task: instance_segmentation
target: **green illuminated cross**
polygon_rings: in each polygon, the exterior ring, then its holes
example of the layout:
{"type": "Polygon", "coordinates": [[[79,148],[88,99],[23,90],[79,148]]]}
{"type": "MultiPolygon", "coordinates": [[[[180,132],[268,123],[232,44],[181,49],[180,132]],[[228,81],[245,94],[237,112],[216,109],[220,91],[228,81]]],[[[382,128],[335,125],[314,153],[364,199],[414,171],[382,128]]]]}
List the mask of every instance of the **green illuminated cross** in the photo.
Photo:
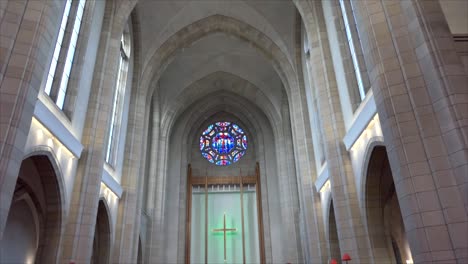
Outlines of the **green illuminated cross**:
{"type": "Polygon", "coordinates": [[[226,263],[226,232],[229,231],[235,231],[238,229],[234,228],[226,228],[226,213],[224,213],[223,222],[223,228],[219,229],[214,229],[211,231],[216,232],[223,232],[224,234],[224,260],[226,263]]]}

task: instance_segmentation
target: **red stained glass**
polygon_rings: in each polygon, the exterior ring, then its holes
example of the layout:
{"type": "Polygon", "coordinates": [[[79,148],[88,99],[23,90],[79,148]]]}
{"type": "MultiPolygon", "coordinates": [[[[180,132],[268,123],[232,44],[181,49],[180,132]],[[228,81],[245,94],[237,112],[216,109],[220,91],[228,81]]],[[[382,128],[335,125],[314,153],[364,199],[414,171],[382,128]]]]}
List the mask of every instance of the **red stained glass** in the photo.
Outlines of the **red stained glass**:
{"type": "Polygon", "coordinates": [[[247,149],[247,137],[243,129],[242,129],[236,124],[229,122],[217,122],[210,125],[202,132],[200,139],[200,150],[203,157],[213,164],[221,166],[226,166],[239,161],[242,156],[244,156],[247,149]]]}

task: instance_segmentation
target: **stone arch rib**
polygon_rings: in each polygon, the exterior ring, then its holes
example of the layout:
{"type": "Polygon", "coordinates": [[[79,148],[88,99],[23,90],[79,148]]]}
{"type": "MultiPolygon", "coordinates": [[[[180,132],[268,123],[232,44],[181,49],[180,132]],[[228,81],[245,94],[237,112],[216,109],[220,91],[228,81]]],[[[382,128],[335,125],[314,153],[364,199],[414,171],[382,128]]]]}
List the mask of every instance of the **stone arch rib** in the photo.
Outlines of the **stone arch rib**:
{"type": "Polygon", "coordinates": [[[208,35],[216,33],[223,33],[234,36],[249,43],[254,47],[270,61],[286,88],[287,93],[290,94],[290,89],[297,88],[297,78],[295,70],[288,56],[280,49],[278,45],[262,32],[250,25],[231,17],[220,15],[213,15],[197,21],[180,30],[165,41],[157,51],[152,56],[142,73],[141,80],[142,80],[141,87],[143,91],[149,93],[149,98],[152,93],[149,89],[150,84],[159,79],[165,69],[175,57],[179,51],[183,48],[208,35]]]}
{"type": "Polygon", "coordinates": [[[31,159],[36,167],[40,176],[44,191],[46,203],[46,207],[44,213],[44,225],[40,233],[40,238],[36,258],[37,262],[44,263],[54,263],[60,258],[59,254],[61,246],[61,239],[63,231],[65,215],[65,192],[62,174],[53,150],[48,147],[40,147],[25,156],[24,160],[31,159]]]}

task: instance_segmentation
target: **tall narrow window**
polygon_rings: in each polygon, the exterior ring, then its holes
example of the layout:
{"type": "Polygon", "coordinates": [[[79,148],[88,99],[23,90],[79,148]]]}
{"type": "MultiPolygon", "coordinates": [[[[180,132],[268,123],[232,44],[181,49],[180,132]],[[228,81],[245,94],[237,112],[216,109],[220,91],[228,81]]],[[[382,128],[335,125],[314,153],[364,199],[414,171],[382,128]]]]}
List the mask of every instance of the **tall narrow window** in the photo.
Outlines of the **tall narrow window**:
{"type": "Polygon", "coordinates": [[[322,137],[322,127],[319,118],[320,110],[317,106],[317,90],[312,88],[313,79],[311,75],[312,67],[309,61],[310,51],[310,47],[307,34],[305,30],[304,26],[302,26],[302,43],[304,47],[303,62],[304,71],[303,74],[305,86],[306,95],[306,99],[309,112],[309,120],[311,128],[312,134],[312,138],[314,146],[314,151],[316,162],[317,164],[322,165],[325,163],[325,151],[324,141],[322,137]]]}
{"type": "Polygon", "coordinates": [[[356,41],[353,37],[353,35],[350,24],[351,22],[348,16],[347,10],[351,10],[347,6],[346,0],[340,0],[340,4],[342,12],[345,28],[348,44],[350,51],[355,72],[358,86],[359,93],[361,100],[364,100],[367,90],[364,83],[362,74],[361,73],[361,68],[365,65],[360,65],[360,62],[358,58],[357,52],[357,48],[359,48],[355,46],[356,41]]]}
{"type": "Polygon", "coordinates": [[[82,19],[86,2],[86,0],[67,0],[61,22],[59,32],[55,46],[53,56],[49,70],[46,84],[44,90],[47,95],[49,95],[59,108],[63,110],[67,88],[71,71],[82,19]],[[69,20],[70,14],[75,19],[69,20]]]}
{"type": "Polygon", "coordinates": [[[54,78],[56,71],[58,61],[60,52],[62,47],[62,44],[65,33],[65,29],[67,24],[68,18],[70,12],[71,4],[72,0],[67,0],[62,18],[61,25],[59,30],[59,34],[56,42],[52,60],[49,70],[48,76],[45,88],[45,93],[49,95],[50,95],[54,78]]]}
{"type": "Polygon", "coordinates": [[[125,32],[121,39],[120,51],[120,55],[118,67],[118,72],[112,107],[111,120],[108,140],[106,154],[106,162],[111,165],[115,165],[116,156],[118,145],[118,141],[120,134],[120,130],[124,105],[124,98],[127,79],[128,67],[129,63],[130,47],[129,39],[127,38],[125,32]]]}

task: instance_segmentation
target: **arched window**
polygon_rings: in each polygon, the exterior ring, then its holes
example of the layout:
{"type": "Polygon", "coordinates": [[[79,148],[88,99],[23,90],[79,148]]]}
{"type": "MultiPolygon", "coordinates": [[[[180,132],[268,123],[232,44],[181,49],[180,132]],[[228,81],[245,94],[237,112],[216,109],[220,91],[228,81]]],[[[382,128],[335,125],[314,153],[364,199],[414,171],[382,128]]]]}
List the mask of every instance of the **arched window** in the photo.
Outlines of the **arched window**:
{"type": "Polygon", "coordinates": [[[68,83],[71,71],[82,20],[85,6],[87,0],[67,0],[65,6],[56,43],[45,86],[44,91],[54,101],[58,108],[63,109],[65,100],[68,83]]]}
{"type": "Polygon", "coordinates": [[[200,139],[200,150],[203,157],[211,163],[221,166],[227,166],[240,160],[240,158],[244,156],[247,148],[247,137],[244,131],[236,124],[229,122],[217,122],[210,125],[202,132],[200,139]]]}
{"type": "Polygon", "coordinates": [[[362,53],[362,49],[359,40],[358,34],[355,23],[354,18],[353,11],[349,0],[340,0],[340,3],[348,44],[350,51],[357,81],[358,88],[361,101],[365,98],[366,94],[369,89],[369,83],[366,69],[364,63],[362,53]]]}
{"type": "Polygon", "coordinates": [[[303,57],[303,66],[304,70],[303,73],[305,88],[307,105],[309,113],[309,120],[312,134],[312,138],[314,145],[314,151],[316,162],[319,167],[324,164],[325,160],[324,145],[324,141],[322,137],[323,133],[322,127],[320,123],[319,115],[321,110],[317,107],[317,103],[315,98],[317,98],[317,89],[313,89],[311,84],[314,83],[310,74],[311,70],[311,66],[309,62],[310,51],[310,47],[307,34],[303,23],[301,29],[302,33],[303,57]]]}
{"type": "Polygon", "coordinates": [[[127,85],[127,79],[129,63],[130,49],[131,51],[129,33],[128,28],[127,28],[121,38],[120,49],[120,55],[118,67],[118,71],[116,84],[116,88],[114,92],[110,127],[108,140],[106,154],[106,162],[111,165],[115,165],[117,149],[119,144],[120,130],[122,119],[123,114],[125,89],[127,85]]]}

